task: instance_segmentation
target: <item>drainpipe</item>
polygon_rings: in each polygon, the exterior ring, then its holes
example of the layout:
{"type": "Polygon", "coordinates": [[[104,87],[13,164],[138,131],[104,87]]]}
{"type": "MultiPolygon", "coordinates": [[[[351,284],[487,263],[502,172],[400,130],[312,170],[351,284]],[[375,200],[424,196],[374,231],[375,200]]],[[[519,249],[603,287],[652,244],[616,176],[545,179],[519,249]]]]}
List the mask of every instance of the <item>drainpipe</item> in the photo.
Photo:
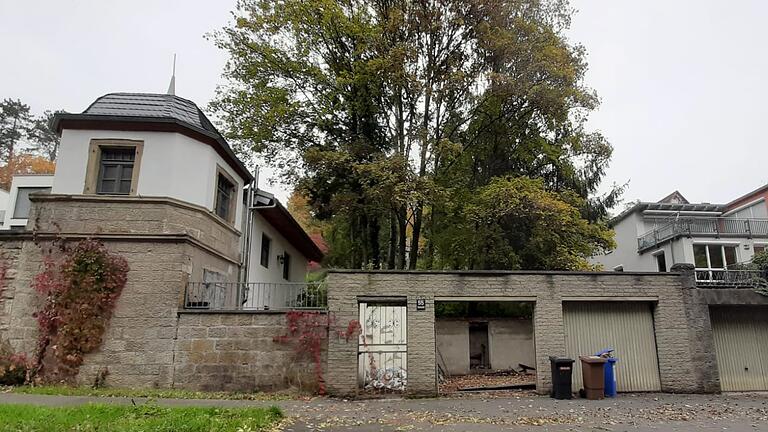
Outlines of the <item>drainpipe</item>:
{"type": "MultiPolygon", "coordinates": [[[[244,283],[248,282],[250,251],[250,247],[252,243],[253,227],[253,220],[252,215],[255,192],[258,187],[259,177],[259,169],[257,166],[254,171],[254,180],[249,184],[246,205],[244,231],[243,245],[241,253],[242,259],[240,269],[239,282],[244,283]]],[[[240,297],[240,289],[238,285],[238,302],[240,297]]]]}

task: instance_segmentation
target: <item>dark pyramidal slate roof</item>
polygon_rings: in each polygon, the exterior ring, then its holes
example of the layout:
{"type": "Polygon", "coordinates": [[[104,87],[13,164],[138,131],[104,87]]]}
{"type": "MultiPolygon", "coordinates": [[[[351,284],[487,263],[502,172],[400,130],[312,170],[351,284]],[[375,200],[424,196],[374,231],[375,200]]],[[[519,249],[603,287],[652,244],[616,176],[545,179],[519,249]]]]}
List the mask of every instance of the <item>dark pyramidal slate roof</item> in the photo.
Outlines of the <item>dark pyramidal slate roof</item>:
{"type": "Polygon", "coordinates": [[[157,130],[162,131],[179,130],[190,133],[196,138],[212,144],[220,155],[231,164],[246,181],[252,180],[252,176],[246,166],[239,160],[223,137],[194,102],[174,95],[166,94],[136,93],[110,93],[98,98],[81,114],[57,113],[54,117],[52,126],[59,134],[63,128],[88,129],[96,128],[126,130],[157,130]]]}
{"type": "Polygon", "coordinates": [[[173,119],[184,123],[190,126],[220,135],[212,124],[194,102],[174,95],[162,94],[116,93],[112,93],[103,96],[94,101],[82,114],[128,117],[157,118],[173,119]]]}

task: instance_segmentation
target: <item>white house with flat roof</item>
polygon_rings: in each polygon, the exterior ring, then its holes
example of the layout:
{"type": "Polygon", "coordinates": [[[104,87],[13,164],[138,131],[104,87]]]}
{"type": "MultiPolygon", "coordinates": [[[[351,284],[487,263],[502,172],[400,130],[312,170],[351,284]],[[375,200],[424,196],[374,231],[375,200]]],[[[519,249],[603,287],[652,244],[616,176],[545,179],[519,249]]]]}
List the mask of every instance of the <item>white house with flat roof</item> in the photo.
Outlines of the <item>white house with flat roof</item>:
{"type": "Polygon", "coordinates": [[[765,191],[761,188],[727,204],[690,203],[679,192],[675,192],[657,202],[638,202],[611,220],[610,224],[615,232],[616,248],[604,254],[592,257],[591,262],[601,264],[605,270],[666,272],[676,263],[693,263],[696,268],[696,275],[700,282],[712,281],[717,282],[727,276],[726,270],[733,269],[740,264],[751,261],[754,254],[764,251],[768,243],[768,209],[764,197],[757,196],[765,191]]]}
{"type": "Polygon", "coordinates": [[[2,229],[15,230],[25,229],[28,222],[28,216],[31,208],[30,195],[36,193],[50,193],[53,182],[53,175],[47,174],[26,174],[13,176],[10,190],[5,197],[3,204],[4,212],[2,225],[2,229]]]}

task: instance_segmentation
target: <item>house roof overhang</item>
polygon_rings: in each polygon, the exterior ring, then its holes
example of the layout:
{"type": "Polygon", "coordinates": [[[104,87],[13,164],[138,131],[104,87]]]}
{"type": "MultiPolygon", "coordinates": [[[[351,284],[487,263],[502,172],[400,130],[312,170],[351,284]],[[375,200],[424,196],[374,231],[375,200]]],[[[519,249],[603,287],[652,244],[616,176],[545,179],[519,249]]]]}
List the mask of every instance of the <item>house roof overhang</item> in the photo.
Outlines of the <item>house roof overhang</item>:
{"type": "Polygon", "coordinates": [[[253,209],[257,212],[271,225],[292,245],[310,261],[320,262],[324,255],[320,249],[290,213],[273,195],[257,189],[257,198],[255,201],[253,209]]]}
{"type": "Polygon", "coordinates": [[[733,208],[738,205],[742,204],[751,197],[768,192],[768,183],[730,202],[726,205],[729,210],[733,208]]]}
{"type": "Polygon", "coordinates": [[[687,203],[689,204],[675,203],[647,202],[639,202],[624,211],[609,221],[609,226],[613,227],[632,214],[639,212],[651,214],[655,212],[693,212],[720,213],[724,211],[725,205],[720,204],[700,203],[687,203]]]}

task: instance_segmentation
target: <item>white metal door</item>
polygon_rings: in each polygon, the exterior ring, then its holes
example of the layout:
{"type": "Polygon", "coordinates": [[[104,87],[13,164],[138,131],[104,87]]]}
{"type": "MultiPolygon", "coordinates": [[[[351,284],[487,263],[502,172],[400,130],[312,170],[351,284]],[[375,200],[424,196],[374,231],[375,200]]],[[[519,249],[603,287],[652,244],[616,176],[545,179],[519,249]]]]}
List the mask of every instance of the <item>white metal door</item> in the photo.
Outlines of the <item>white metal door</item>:
{"type": "Polygon", "coordinates": [[[358,347],[358,385],[365,390],[382,391],[405,391],[407,383],[407,309],[405,305],[382,303],[360,302],[359,307],[361,330],[358,347]]]}
{"type": "Polygon", "coordinates": [[[710,314],[721,385],[722,391],[763,391],[768,389],[768,307],[731,307],[713,308],[710,314]]]}
{"type": "Polygon", "coordinates": [[[579,355],[592,355],[605,348],[614,348],[614,356],[618,358],[616,365],[617,390],[622,392],[641,391],[660,391],[661,387],[652,311],[652,304],[647,302],[563,302],[566,350],[567,356],[575,360],[573,375],[573,390],[583,388],[581,367],[579,359],[579,355]]]}

